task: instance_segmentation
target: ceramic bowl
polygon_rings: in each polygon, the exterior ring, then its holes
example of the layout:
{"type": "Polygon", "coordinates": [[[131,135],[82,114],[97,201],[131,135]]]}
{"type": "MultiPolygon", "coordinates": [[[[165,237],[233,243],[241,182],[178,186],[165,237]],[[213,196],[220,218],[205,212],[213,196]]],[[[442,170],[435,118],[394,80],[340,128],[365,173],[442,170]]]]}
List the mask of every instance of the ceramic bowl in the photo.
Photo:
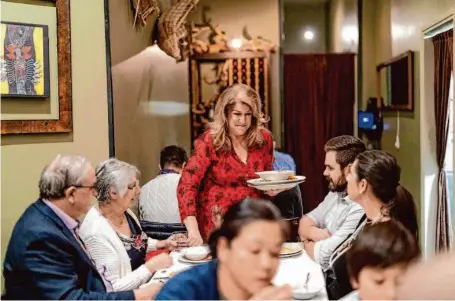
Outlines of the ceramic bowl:
{"type": "Polygon", "coordinates": [[[184,257],[190,260],[192,260],[197,261],[202,260],[207,257],[210,253],[210,249],[206,246],[197,246],[195,247],[191,247],[183,249],[181,251],[184,257]]]}
{"type": "Polygon", "coordinates": [[[288,171],[270,171],[256,172],[257,175],[262,179],[266,181],[278,181],[287,180],[289,177],[294,175],[294,172],[292,171],[286,170],[288,171]]]}
{"type": "Polygon", "coordinates": [[[292,287],[292,294],[294,299],[303,300],[307,300],[312,298],[318,293],[321,291],[321,287],[314,286],[310,285],[307,286],[301,285],[297,286],[292,287]]]}

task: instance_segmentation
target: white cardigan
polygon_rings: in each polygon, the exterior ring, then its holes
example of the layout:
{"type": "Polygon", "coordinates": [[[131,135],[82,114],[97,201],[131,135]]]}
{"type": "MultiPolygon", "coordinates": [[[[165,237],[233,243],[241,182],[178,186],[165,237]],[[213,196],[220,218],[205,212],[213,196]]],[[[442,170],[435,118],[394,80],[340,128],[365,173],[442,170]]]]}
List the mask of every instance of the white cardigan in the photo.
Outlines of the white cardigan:
{"type": "MultiPolygon", "coordinates": [[[[96,205],[89,210],[85,217],[79,230],[79,234],[96,266],[99,273],[105,281],[111,283],[113,291],[118,291],[133,290],[145,283],[151,278],[152,274],[144,264],[132,272],[130,259],[126,250],[122,242],[115,231],[111,226],[106,218],[101,214],[96,205]]],[[[156,250],[156,246],[157,240],[148,238],[148,243],[147,252],[156,250]]],[[[139,225],[137,218],[131,210],[127,211],[139,225]]],[[[107,288],[108,292],[111,289],[107,288]]]]}

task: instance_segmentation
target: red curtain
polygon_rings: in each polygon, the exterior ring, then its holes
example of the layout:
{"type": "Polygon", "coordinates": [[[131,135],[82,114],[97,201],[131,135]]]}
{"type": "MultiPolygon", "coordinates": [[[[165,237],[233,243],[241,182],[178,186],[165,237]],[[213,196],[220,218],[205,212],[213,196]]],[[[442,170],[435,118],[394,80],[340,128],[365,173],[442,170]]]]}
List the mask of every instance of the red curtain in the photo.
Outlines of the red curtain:
{"type": "Polygon", "coordinates": [[[436,227],[436,252],[448,251],[451,247],[452,243],[452,232],[450,218],[448,199],[448,192],[446,174],[444,168],[449,126],[448,103],[449,99],[450,81],[452,73],[453,47],[453,29],[438,35],[433,38],[435,71],[434,78],[434,102],[436,129],[436,137],[437,159],[439,172],[438,181],[437,216],[436,227]]]}
{"type": "Polygon", "coordinates": [[[324,148],[325,143],[331,138],[340,135],[352,135],[354,123],[355,83],[355,54],[325,54],[303,55],[294,54],[284,55],[284,105],[285,139],[286,150],[295,160],[298,174],[307,176],[306,182],[301,185],[302,195],[305,211],[311,210],[319,204],[327,193],[328,184],[323,176],[325,155],[324,148]]]}

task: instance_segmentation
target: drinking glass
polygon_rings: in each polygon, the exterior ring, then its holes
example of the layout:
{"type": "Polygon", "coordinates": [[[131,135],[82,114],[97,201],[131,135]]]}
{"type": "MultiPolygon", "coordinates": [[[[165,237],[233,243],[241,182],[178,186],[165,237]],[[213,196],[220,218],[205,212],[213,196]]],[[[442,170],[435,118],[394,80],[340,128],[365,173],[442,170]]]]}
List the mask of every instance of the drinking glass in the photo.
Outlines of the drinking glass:
{"type": "Polygon", "coordinates": [[[175,231],[177,232],[173,232],[169,239],[170,239],[177,242],[177,246],[176,250],[179,250],[184,247],[188,247],[188,232],[186,231],[175,231]]]}

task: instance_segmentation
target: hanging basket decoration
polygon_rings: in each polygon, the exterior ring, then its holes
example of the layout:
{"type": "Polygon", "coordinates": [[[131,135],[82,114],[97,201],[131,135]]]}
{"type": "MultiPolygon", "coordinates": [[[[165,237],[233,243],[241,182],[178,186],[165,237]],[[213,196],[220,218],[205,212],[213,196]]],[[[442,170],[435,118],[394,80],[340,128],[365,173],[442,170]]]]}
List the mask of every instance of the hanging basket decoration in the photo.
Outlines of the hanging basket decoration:
{"type": "Polygon", "coordinates": [[[140,24],[141,26],[145,26],[150,15],[154,14],[159,15],[160,11],[156,0],[130,0],[131,5],[134,13],[134,21],[133,25],[135,28],[137,24],[140,24]]]}
{"type": "Polygon", "coordinates": [[[192,11],[199,0],[181,0],[173,6],[167,11],[162,14],[157,20],[157,27],[154,31],[157,33],[155,41],[159,48],[168,55],[176,59],[177,62],[183,61],[187,58],[189,49],[188,42],[187,16],[192,11]]]}

